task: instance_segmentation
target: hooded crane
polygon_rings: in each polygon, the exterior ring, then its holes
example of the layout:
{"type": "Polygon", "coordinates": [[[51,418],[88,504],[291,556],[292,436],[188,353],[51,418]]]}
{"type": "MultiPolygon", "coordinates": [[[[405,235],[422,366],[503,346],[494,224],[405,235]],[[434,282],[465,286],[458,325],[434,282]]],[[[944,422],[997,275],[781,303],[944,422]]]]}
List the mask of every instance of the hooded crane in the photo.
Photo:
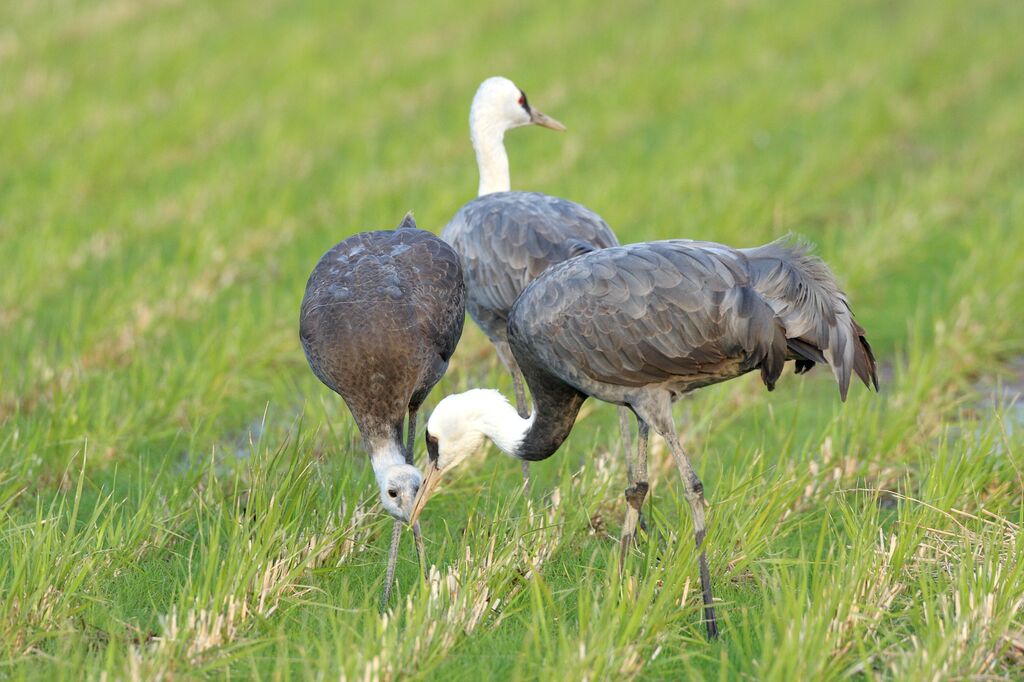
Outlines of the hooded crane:
{"type": "Polygon", "coordinates": [[[628,462],[627,514],[622,536],[622,562],[647,491],[647,438],[650,427],[667,441],[683,482],[694,525],[708,636],[718,636],[706,555],[702,546],[705,530],[703,487],[677,437],[670,408],[674,400],[691,391],[757,370],[769,391],[773,389],[786,360],[795,360],[798,374],[818,363],[830,365],[845,401],[852,373],[877,390],[876,364],[862,328],[855,322],[846,299],[825,264],[799,247],[782,241],[741,251],[715,243],[673,240],[602,249],[556,265],[528,286],[513,308],[509,322],[509,342],[533,396],[534,412],[522,419],[498,391],[478,389],[445,397],[429,418],[425,437],[431,461],[411,518],[415,521],[441,475],[480,447],[485,437],[507,454],[527,462],[551,457],[571,431],[578,411],[588,396],[627,407],[636,414],[640,435],[636,458],[628,462]]]}
{"type": "MultiPolygon", "coordinates": [[[[470,110],[470,130],[480,175],[478,197],[462,207],[441,232],[441,237],[461,255],[467,286],[467,310],[494,345],[499,358],[512,376],[518,413],[525,418],[529,412],[521,372],[510,349],[506,330],[509,312],[525,286],[550,266],[582,253],[619,244],[614,233],[600,216],[580,204],[539,193],[510,191],[509,163],[503,140],[506,130],[533,124],[564,132],[565,126],[530,105],[524,92],[507,78],[493,77],[482,82],[475,95],[470,110]]],[[[625,448],[629,449],[628,414],[620,414],[625,448]]],[[[528,481],[528,464],[523,462],[523,475],[528,481]]]]}
{"type": "MultiPolygon", "coordinates": [[[[428,232],[417,229],[410,213],[396,230],[364,232],[344,240],[324,254],[309,277],[300,313],[300,339],[311,369],[323,383],[342,397],[358,426],[366,450],[369,454],[384,508],[395,520],[381,606],[386,607],[393,579],[402,523],[408,520],[423,476],[413,464],[413,448],[418,408],[445,372],[461,335],[465,316],[465,288],[458,255],[444,242],[428,232]],[[404,445],[401,431],[407,413],[408,420],[404,445]]],[[[417,548],[422,563],[422,543],[417,522],[413,525],[417,548]]]]}

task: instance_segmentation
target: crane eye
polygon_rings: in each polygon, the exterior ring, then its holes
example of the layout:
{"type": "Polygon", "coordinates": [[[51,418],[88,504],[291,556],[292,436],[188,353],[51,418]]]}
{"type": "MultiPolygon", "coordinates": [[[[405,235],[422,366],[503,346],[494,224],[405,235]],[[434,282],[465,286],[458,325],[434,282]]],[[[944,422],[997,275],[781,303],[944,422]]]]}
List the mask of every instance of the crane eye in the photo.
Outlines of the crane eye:
{"type": "Polygon", "coordinates": [[[396,498],[398,493],[396,489],[390,488],[392,489],[388,489],[388,495],[392,498],[396,498]]]}
{"type": "Polygon", "coordinates": [[[532,112],[528,103],[528,100],[524,92],[520,90],[520,96],[518,100],[518,104],[528,113],[532,112]]]}

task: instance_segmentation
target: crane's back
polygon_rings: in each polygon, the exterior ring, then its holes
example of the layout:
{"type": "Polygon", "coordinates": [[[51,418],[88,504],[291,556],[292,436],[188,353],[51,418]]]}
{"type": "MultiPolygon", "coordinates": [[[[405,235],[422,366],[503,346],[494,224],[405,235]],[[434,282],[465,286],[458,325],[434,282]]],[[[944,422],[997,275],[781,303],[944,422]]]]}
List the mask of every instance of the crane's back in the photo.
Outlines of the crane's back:
{"type": "Polygon", "coordinates": [[[615,235],[600,216],[578,203],[536,192],[498,192],[478,197],[462,207],[442,231],[441,237],[460,254],[468,289],[467,308],[470,314],[492,340],[504,339],[508,313],[525,286],[552,265],[589,251],[618,245],[615,235]]]}
{"type": "Polygon", "coordinates": [[[320,380],[343,397],[363,431],[368,415],[400,419],[411,403],[419,403],[441,377],[462,333],[465,305],[465,289],[458,255],[445,243],[426,231],[414,228],[360,233],[343,241],[324,254],[309,277],[300,313],[300,338],[311,368],[320,380]]]}
{"type": "Polygon", "coordinates": [[[832,366],[844,400],[851,371],[877,387],[874,360],[862,330],[853,319],[845,299],[825,265],[798,249],[781,244],[741,251],[716,243],[669,240],[610,248],[590,253],[552,267],[526,288],[510,312],[509,333],[512,349],[529,382],[531,370],[553,376],[583,392],[610,402],[628,402],[643,389],[658,388],[677,395],[757,369],[770,391],[788,359],[801,361],[801,370],[820,362],[832,366]]]}

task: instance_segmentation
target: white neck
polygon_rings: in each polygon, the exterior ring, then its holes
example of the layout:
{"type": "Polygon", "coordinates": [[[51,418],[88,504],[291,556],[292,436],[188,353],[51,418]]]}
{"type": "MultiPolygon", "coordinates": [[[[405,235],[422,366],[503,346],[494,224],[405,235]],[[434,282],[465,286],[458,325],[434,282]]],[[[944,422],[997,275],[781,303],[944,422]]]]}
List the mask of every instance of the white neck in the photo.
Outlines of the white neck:
{"type": "Polygon", "coordinates": [[[487,401],[477,418],[477,427],[486,436],[503,452],[509,455],[516,456],[518,450],[534,421],[534,414],[527,418],[522,418],[510,403],[498,394],[500,400],[487,401]]]}
{"type": "Polygon", "coordinates": [[[406,463],[404,453],[400,447],[394,442],[389,441],[380,444],[373,448],[371,452],[371,462],[375,476],[378,481],[384,480],[385,473],[389,467],[406,463]]]}
{"type": "Polygon", "coordinates": [[[476,154],[480,178],[478,196],[499,192],[506,192],[511,190],[508,158],[503,141],[505,126],[498,122],[491,120],[483,113],[471,112],[470,126],[472,143],[476,154]]]}

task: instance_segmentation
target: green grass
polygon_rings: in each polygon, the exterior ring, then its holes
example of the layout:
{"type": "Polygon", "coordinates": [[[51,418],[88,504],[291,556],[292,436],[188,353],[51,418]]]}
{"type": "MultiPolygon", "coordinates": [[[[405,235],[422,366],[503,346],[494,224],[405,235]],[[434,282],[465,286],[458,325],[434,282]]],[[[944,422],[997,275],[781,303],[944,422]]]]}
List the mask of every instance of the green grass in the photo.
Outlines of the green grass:
{"type": "MultiPolygon", "coordinates": [[[[1021,390],[1024,226],[1024,5],[1018,2],[663,3],[516,2],[484,9],[464,3],[105,0],[0,3],[0,646],[0,677],[142,679],[208,677],[295,679],[658,679],[1019,678],[1024,675],[1024,425],[1010,398],[1021,390]],[[750,246],[791,231],[806,236],[840,276],[885,368],[880,396],[855,387],[844,406],[826,372],[784,377],[771,396],[751,377],[702,391],[677,407],[677,421],[710,501],[708,547],[724,636],[705,641],[687,506],[663,442],[653,440],[650,531],[619,576],[615,563],[626,476],[613,408],[592,402],[560,453],[533,468],[534,490],[523,496],[517,465],[493,451],[464,467],[436,496],[423,519],[432,574],[421,579],[410,538],[403,538],[396,597],[386,618],[375,610],[391,526],[376,502],[372,475],[347,410],[309,371],[297,340],[297,309],[308,273],[324,250],[357,230],[392,227],[412,208],[421,226],[437,231],[477,187],[467,128],[468,100],[480,80],[497,72],[514,78],[538,106],[568,124],[567,135],[527,129],[508,134],[514,186],[572,198],[600,211],[625,242],[679,236],[750,246]]],[[[449,372],[430,399],[478,385],[512,388],[482,334],[469,324],[449,372]]]]}

